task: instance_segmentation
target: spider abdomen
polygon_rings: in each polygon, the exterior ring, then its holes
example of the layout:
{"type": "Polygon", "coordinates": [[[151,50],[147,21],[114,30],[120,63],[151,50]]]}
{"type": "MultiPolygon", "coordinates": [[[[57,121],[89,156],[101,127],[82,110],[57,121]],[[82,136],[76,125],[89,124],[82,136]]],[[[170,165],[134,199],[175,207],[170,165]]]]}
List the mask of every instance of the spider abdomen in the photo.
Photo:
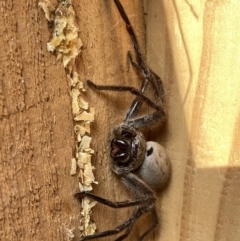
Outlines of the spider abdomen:
{"type": "Polygon", "coordinates": [[[163,188],[168,182],[170,177],[171,169],[170,162],[166,152],[164,148],[159,144],[155,142],[151,141],[147,142],[146,143],[146,151],[145,158],[142,164],[136,172],[135,174],[139,176],[142,180],[152,188],[155,190],[163,188]]]}

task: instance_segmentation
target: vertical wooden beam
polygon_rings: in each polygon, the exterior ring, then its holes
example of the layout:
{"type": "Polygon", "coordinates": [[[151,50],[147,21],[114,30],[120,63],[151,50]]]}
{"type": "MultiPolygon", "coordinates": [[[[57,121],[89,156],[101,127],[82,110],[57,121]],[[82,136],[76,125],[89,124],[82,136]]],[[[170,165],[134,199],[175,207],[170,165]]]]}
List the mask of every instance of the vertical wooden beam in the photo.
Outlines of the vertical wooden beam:
{"type": "Polygon", "coordinates": [[[165,142],[172,164],[173,171],[170,186],[162,198],[162,228],[159,240],[176,240],[183,241],[208,240],[212,241],[227,240],[232,240],[236,241],[240,239],[240,233],[237,228],[240,221],[240,194],[239,190],[240,180],[240,156],[239,147],[240,101],[239,97],[240,93],[240,49],[239,45],[240,33],[239,11],[240,3],[235,0],[226,2],[212,1],[193,2],[185,1],[162,1],[147,1],[147,53],[149,65],[163,78],[167,93],[168,119],[165,142]]]}
{"type": "MultiPolygon", "coordinates": [[[[75,240],[78,240],[80,233],[77,229],[81,217],[79,201],[73,199],[73,195],[78,189],[78,179],[70,176],[71,159],[74,152],[75,146],[69,85],[64,69],[46,49],[46,45],[51,35],[44,15],[37,2],[21,1],[2,1],[0,5],[1,12],[0,17],[1,25],[0,44],[1,48],[0,59],[1,63],[0,72],[1,76],[0,89],[0,140],[1,146],[0,167],[1,171],[0,176],[1,183],[0,194],[0,211],[1,239],[6,240],[71,240],[66,231],[74,228],[75,240]]],[[[90,79],[99,84],[125,84],[138,85],[139,81],[135,71],[127,65],[127,50],[133,51],[131,43],[119,14],[112,1],[85,1],[72,1],[77,17],[79,28],[79,35],[83,42],[82,54],[77,61],[77,65],[81,80],[90,79]]],[[[92,128],[93,146],[96,152],[93,162],[96,167],[96,177],[99,183],[94,192],[114,200],[120,200],[124,198],[123,191],[118,181],[109,168],[108,141],[113,127],[122,122],[125,113],[133,97],[127,93],[101,93],[88,89],[85,96],[91,106],[96,107],[96,120],[92,128]]],[[[116,211],[97,205],[93,216],[100,231],[113,227],[124,220],[131,212],[127,210],[116,211]]],[[[143,7],[140,1],[121,1],[133,24],[142,47],[144,45],[143,32],[143,7]]],[[[53,5],[58,2],[52,1],[53,5]]]]}

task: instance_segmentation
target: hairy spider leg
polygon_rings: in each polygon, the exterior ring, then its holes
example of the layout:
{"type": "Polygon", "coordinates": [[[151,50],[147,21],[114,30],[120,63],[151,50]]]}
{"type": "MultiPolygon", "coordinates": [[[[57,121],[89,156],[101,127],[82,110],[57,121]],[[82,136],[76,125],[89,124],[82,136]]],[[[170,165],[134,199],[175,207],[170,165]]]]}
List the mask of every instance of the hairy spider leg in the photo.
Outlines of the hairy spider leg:
{"type": "MultiPolygon", "coordinates": [[[[80,239],[80,241],[88,240],[98,238],[100,238],[117,234],[121,232],[122,231],[127,228],[126,233],[128,233],[129,234],[131,230],[130,228],[128,228],[133,226],[133,221],[134,214],[132,217],[127,220],[122,224],[118,226],[114,229],[109,230],[101,232],[91,235],[86,236],[80,239]],[[129,229],[130,229],[130,231],[128,232],[129,229]]],[[[114,241],[118,240],[118,241],[122,240],[127,237],[125,234],[124,234],[114,241]],[[126,237],[123,237],[124,236],[126,237]]]]}
{"type": "MultiPolygon", "coordinates": [[[[154,211],[155,211],[155,215],[156,213],[155,208],[153,208],[153,205],[149,205],[151,206],[145,206],[140,208],[136,207],[134,212],[131,218],[132,219],[132,223],[127,227],[125,233],[116,239],[115,241],[121,241],[125,239],[130,233],[134,225],[134,224],[137,220],[139,218],[144,214],[151,210],[154,211]]],[[[156,221],[144,234],[140,236],[139,240],[142,241],[146,236],[147,235],[155,228],[158,223],[158,218],[157,220],[153,220],[156,221]]],[[[155,217],[157,218],[157,214],[155,217]]]]}
{"type": "MultiPolygon", "coordinates": [[[[141,92],[143,92],[144,93],[148,86],[148,78],[150,73],[148,67],[146,66],[142,56],[138,42],[135,34],[129,19],[127,16],[125,11],[121,4],[118,0],[114,0],[115,3],[118,9],[120,14],[126,25],[126,28],[128,32],[134,47],[138,64],[133,61],[132,57],[130,52],[128,52],[128,57],[132,65],[141,72],[141,73],[144,77],[144,80],[141,87],[141,92]]],[[[131,118],[132,118],[137,115],[138,112],[142,104],[142,99],[136,97],[133,102],[130,108],[125,117],[124,122],[126,122],[131,118]]]]}
{"type": "MultiPolygon", "coordinates": [[[[134,47],[136,55],[137,60],[136,64],[133,60],[130,52],[128,52],[128,57],[131,63],[142,75],[144,79],[143,83],[142,81],[141,92],[143,93],[147,90],[149,82],[151,83],[155,96],[158,101],[159,98],[162,103],[162,106],[164,106],[164,91],[162,82],[160,78],[151,70],[148,67],[145,63],[143,59],[137,39],[129,19],[124,9],[119,1],[120,0],[114,0],[115,3],[118,9],[120,14],[126,25],[126,28],[128,32],[134,47]]],[[[125,124],[130,119],[134,118],[138,113],[143,101],[140,97],[136,97],[131,105],[129,109],[124,120],[125,124]]]]}
{"type": "Polygon", "coordinates": [[[156,200],[155,193],[152,189],[133,173],[129,173],[122,176],[123,181],[128,188],[136,190],[137,187],[139,191],[136,193],[139,195],[144,195],[140,198],[118,202],[113,202],[106,199],[98,196],[86,191],[81,193],[76,193],[75,196],[77,198],[83,198],[85,195],[105,205],[115,208],[121,208],[133,206],[136,206],[132,215],[132,216],[123,223],[114,229],[108,230],[81,238],[80,241],[109,236],[112,235],[117,234],[126,229],[124,234],[117,238],[115,241],[120,241],[124,239],[128,236],[132,229],[134,224],[137,220],[139,218],[144,214],[151,210],[154,222],[146,232],[141,235],[140,240],[143,240],[144,237],[151,232],[154,227],[158,224],[158,220],[156,212],[154,206],[156,200]]]}
{"type": "Polygon", "coordinates": [[[136,129],[145,127],[159,121],[164,121],[166,118],[165,112],[163,108],[155,102],[150,99],[140,91],[133,87],[129,86],[125,86],[105,85],[97,85],[92,82],[93,81],[87,80],[88,85],[98,90],[118,91],[121,92],[128,91],[133,94],[135,95],[143,101],[149,106],[156,110],[156,111],[151,114],[147,115],[137,118],[129,120],[128,120],[126,124],[131,126],[135,128],[136,129]]]}
{"type": "Polygon", "coordinates": [[[148,71],[148,67],[145,64],[143,60],[139,45],[135,34],[131,24],[124,9],[119,1],[120,0],[114,0],[115,3],[117,7],[122,18],[126,24],[126,28],[129,34],[135,50],[137,57],[137,61],[138,63],[143,65],[142,67],[140,64],[140,68],[145,70],[147,76],[148,71]]]}
{"type": "Polygon", "coordinates": [[[156,207],[152,208],[151,213],[152,211],[153,222],[151,226],[141,235],[139,240],[142,241],[143,241],[144,238],[157,226],[159,222],[158,219],[157,213],[155,208],[156,207]]]}
{"type": "MultiPolygon", "coordinates": [[[[139,218],[146,213],[153,207],[150,206],[142,206],[144,207],[135,208],[135,209],[131,217],[123,223],[115,228],[115,229],[108,230],[91,235],[86,236],[80,239],[79,241],[89,240],[91,239],[100,238],[117,234],[126,229],[125,233],[117,238],[115,241],[121,241],[125,239],[130,233],[134,225],[134,224],[137,220],[139,218]]],[[[140,238],[140,240],[144,240],[143,239],[150,231],[152,231],[152,227],[150,227],[150,229],[145,232],[140,238]]]]}
{"type": "Polygon", "coordinates": [[[92,193],[87,191],[82,191],[84,192],[79,192],[74,195],[75,198],[81,199],[85,197],[89,197],[95,200],[96,201],[101,203],[107,206],[114,208],[121,208],[133,206],[139,205],[144,203],[148,201],[149,201],[149,197],[147,196],[142,197],[137,199],[132,200],[128,200],[119,202],[113,202],[107,199],[101,197],[92,193]]]}

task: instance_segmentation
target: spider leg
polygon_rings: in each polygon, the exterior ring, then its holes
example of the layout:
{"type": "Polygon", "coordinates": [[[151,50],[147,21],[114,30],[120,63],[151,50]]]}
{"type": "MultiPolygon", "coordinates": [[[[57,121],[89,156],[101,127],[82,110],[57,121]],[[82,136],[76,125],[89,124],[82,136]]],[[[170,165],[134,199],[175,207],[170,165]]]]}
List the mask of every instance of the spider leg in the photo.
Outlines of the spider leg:
{"type": "MultiPolygon", "coordinates": [[[[137,57],[137,61],[140,65],[143,64],[143,66],[141,68],[143,67],[143,69],[145,64],[142,57],[142,56],[137,39],[131,24],[123,7],[119,1],[120,0],[114,0],[115,3],[118,9],[120,14],[126,25],[126,28],[128,32],[134,47],[137,57]]],[[[146,68],[146,73],[148,70],[148,68],[146,68]]]]}
{"type": "MultiPolygon", "coordinates": [[[[149,83],[151,83],[153,91],[154,91],[155,97],[156,100],[160,100],[164,105],[164,91],[162,82],[160,78],[152,71],[149,68],[145,63],[143,59],[137,39],[132,26],[128,17],[124,9],[119,0],[114,0],[120,14],[126,25],[126,28],[133,44],[136,55],[137,60],[137,64],[133,60],[130,52],[128,52],[128,57],[131,63],[142,75],[144,79],[144,80],[141,87],[141,92],[143,93],[147,90],[149,83]]],[[[124,122],[126,122],[136,116],[140,109],[143,101],[141,98],[136,97],[133,102],[130,108],[125,117],[124,122]]]]}
{"type": "Polygon", "coordinates": [[[155,207],[151,210],[153,218],[153,223],[149,228],[149,229],[144,232],[140,237],[140,241],[144,241],[143,240],[158,224],[158,219],[155,207]]]}
{"type": "Polygon", "coordinates": [[[74,195],[75,198],[80,199],[84,198],[85,197],[89,197],[100,203],[105,204],[103,205],[109,206],[113,208],[121,208],[133,206],[139,205],[147,202],[148,200],[149,202],[149,196],[145,196],[137,199],[132,200],[128,200],[119,202],[113,202],[107,199],[101,197],[92,193],[86,191],[84,192],[79,192],[74,195]]]}
{"type": "MultiPolygon", "coordinates": [[[[155,102],[159,102],[159,106],[161,106],[164,111],[165,105],[164,94],[164,90],[162,82],[160,78],[152,71],[149,73],[151,73],[149,77],[149,81],[145,81],[143,83],[141,87],[141,91],[143,94],[146,90],[149,82],[150,81],[152,86],[152,89],[154,93],[155,98],[155,102]]],[[[124,122],[127,122],[131,119],[135,118],[139,111],[143,102],[143,99],[136,97],[133,101],[125,117],[124,122]]]]}
{"type": "Polygon", "coordinates": [[[120,241],[126,238],[126,236],[127,238],[130,233],[133,227],[133,224],[135,223],[131,223],[126,229],[124,234],[118,237],[115,241],[120,241]]]}
{"type": "MultiPolygon", "coordinates": [[[[124,239],[128,236],[132,229],[134,225],[134,224],[137,220],[139,218],[147,212],[154,206],[151,205],[147,205],[140,207],[136,207],[136,208],[131,217],[125,221],[125,222],[118,226],[114,229],[108,230],[98,233],[91,235],[86,236],[80,239],[80,241],[88,240],[98,238],[114,235],[119,233],[125,229],[126,229],[125,233],[116,239],[115,241],[120,241],[124,239]]],[[[142,237],[141,235],[140,239],[142,237]]],[[[144,235],[143,239],[145,237],[144,235]]],[[[142,238],[141,240],[143,240],[142,238]]]]}
{"type": "Polygon", "coordinates": [[[164,107],[159,105],[155,102],[154,102],[145,95],[140,91],[133,87],[128,86],[102,85],[97,85],[92,82],[93,81],[88,80],[87,82],[89,86],[93,87],[98,90],[99,90],[121,91],[119,92],[128,91],[131,93],[135,95],[143,101],[149,106],[156,110],[155,112],[149,115],[146,115],[142,117],[125,121],[127,125],[133,126],[136,129],[145,127],[154,123],[158,121],[164,121],[166,118],[164,107]]]}
{"type": "Polygon", "coordinates": [[[160,110],[148,115],[147,115],[137,118],[129,120],[126,124],[135,128],[136,129],[144,128],[157,123],[160,122],[164,122],[166,119],[166,115],[164,111],[162,110],[160,110]]]}
{"type": "Polygon", "coordinates": [[[158,105],[158,104],[154,102],[140,91],[133,87],[129,86],[125,86],[107,85],[97,85],[92,82],[93,81],[87,80],[88,85],[95,88],[95,89],[100,90],[104,90],[117,91],[121,92],[128,91],[133,94],[137,96],[143,100],[148,105],[154,109],[158,111],[162,108],[158,105]]]}
{"type": "MultiPolygon", "coordinates": [[[[132,173],[128,173],[127,175],[123,176],[122,180],[127,188],[137,196],[146,195],[150,197],[152,197],[152,199],[148,199],[150,200],[144,204],[140,206],[137,206],[133,215],[136,222],[136,220],[145,213],[149,211],[151,211],[153,219],[153,223],[140,237],[140,241],[141,241],[156,227],[158,223],[158,219],[157,214],[155,208],[155,198],[154,200],[155,195],[154,191],[143,181],[136,175],[132,173]]],[[[116,240],[118,241],[122,240],[121,237],[125,238],[126,237],[127,237],[131,230],[129,225],[128,229],[126,229],[125,233],[116,240]]]]}
{"type": "MultiPolygon", "coordinates": [[[[149,73],[147,76],[143,75],[144,79],[144,81],[142,84],[141,88],[141,92],[145,93],[144,92],[146,91],[148,83],[150,82],[152,84],[154,93],[156,98],[161,98],[161,101],[164,102],[164,90],[162,81],[159,76],[152,71],[152,70],[147,67],[149,71],[149,73]]],[[[127,54],[127,55],[130,62],[141,74],[143,74],[142,71],[141,66],[140,66],[135,62],[133,61],[131,52],[129,50],[127,54]]]]}
{"type": "MultiPolygon", "coordinates": [[[[117,238],[115,241],[121,241],[125,239],[130,233],[134,225],[134,224],[137,220],[139,218],[144,214],[153,208],[153,205],[151,204],[148,205],[140,207],[136,207],[136,208],[131,218],[130,218],[132,222],[129,225],[126,229],[125,233],[117,238]]],[[[153,229],[152,226],[140,237],[140,241],[142,241],[152,230],[153,229]]]]}
{"type": "MultiPolygon", "coordinates": [[[[142,105],[142,99],[138,97],[136,97],[133,101],[124,119],[124,123],[125,122],[131,118],[135,117],[139,111],[142,105]]],[[[129,50],[127,56],[130,62],[133,66],[139,73],[143,75],[143,72],[141,68],[137,63],[133,61],[131,52],[129,50]]],[[[141,91],[143,94],[146,90],[149,82],[147,77],[146,77],[143,82],[141,87],[141,91]]]]}
{"type": "Polygon", "coordinates": [[[138,197],[134,199],[130,200],[123,201],[117,202],[113,202],[107,199],[101,197],[92,193],[87,191],[81,192],[76,193],[74,196],[76,198],[81,199],[87,196],[107,206],[109,206],[113,208],[121,208],[140,205],[143,205],[149,202],[153,202],[154,203],[156,199],[154,191],[138,177],[134,174],[133,173],[129,173],[122,176],[122,181],[125,185],[127,187],[131,190],[139,190],[138,197]]]}
{"type": "Polygon", "coordinates": [[[128,51],[127,56],[127,57],[130,62],[138,71],[142,73],[142,70],[140,66],[135,62],[133,60],[131,51],[128,51]]]}
{"type": "MultiPolygon", "coordinates": [[[[114,229],[109,230],[101,232],[91,235],[86,236],[80,239],[80,241],[88,240],[98,238],[114,235],[119,233],[123,230],[129,226],[133,225],[132,224],[132,220],[133,218],[131,217],[122,224],[118,226],[114,229]]],[[[131,229],[130,230],[131,232],[131,229]]]]}
{"type": "MultiPolygon", "coordinates": [[[[126,28],[133,44],[134,48],[137,58],[137,63],[134,62],[130,51],[128,53],[128,58],[133,66],[141,73],[144,78],[144,82],[142,83],[141,90],[144,93],[147,88],[149,81],[148,81],[150,73],[149,69],[145,63],[142,56],[138,42],[135,34],[131,24],[123,7],[119,1],[120,0],[114,0],[115,3],[118,9],[120,14],[126,25],[126,28]]],[[[138,112],[142,104],[142,100],[137,97],[136,97],[129,110],[125,118],[125,120],[127,120],[135,116],[138,112]]]]}
{"type": "Polygon", "coordinates": [[[88,196],[101,203],[114,208],[119,208],[131,206],[136,206],[136,207],[131,217],[125,221],[125,222],[113,229],[83,237],[81,240],[82,241],[102,237],[104,237],[112,235],[117,234],[126,229],[125,233],[115,240],[120,241],[124,239],[128,236],[132,229],[134,224],[137,220],[141,216],[153,208],[156,200],[154,191],[150,188],[138,177],[134,173],[129,173],[122,176],[122,180],[127,187],[131,189],[136,191],[137,199],[129,200],[121,202],[115,202],[115,203],[100,197],[89,192],[77,193],[76,192],[75,197],[79,198],[83,198],[84,196],[88,196]]]}

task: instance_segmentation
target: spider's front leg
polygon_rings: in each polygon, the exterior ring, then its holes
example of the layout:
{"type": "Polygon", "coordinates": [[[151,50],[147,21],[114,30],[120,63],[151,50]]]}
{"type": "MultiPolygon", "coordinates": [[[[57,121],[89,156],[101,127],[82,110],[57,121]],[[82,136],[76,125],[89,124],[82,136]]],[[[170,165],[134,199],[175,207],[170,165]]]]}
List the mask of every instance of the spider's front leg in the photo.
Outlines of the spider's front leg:
{"type": "Polygon", "coordinates": [[[133,61],[132,57],[130,52],[128,52],[128,58],[132,64],[142,76],[143,80],[141,88],[141,93],[142,91],[143,95],[150,85],[154,94],[154,98],[162,110],[149,116],[139,119],[134,119],[137,115],[142,105],[143,100],[137,96],[133,101],[128,111],[124,120],[124,123],[128,124],[132,124],[136,128],[142,128],[152,124],[156,122],[163,122],[166,118],[165,112],[164,95],[164,91],[163,84],[161,78],[150,69],[145,62],[142,56],[140,49],[134,30],[128,17],[124,9],[119,0],[114,0],[120,14],[126,25],[127,31],[130,37],[135,51],[136,57],[136,62],[133,61]]]}
{"type": "Polygon", "coordinates": [[[128,120],[125,121],[125,124],[133,127],[136,129],[143,128],[149,125],[151,125],[155,123],[160,121],[162,122],[166,120],[166,116],[165,112],[164,107],[153,101],[148,97],[140,91],[133,87],[129,86],[125,86],[107,85],[97,85],[92,82],[93,81],[87,80],[87,84],[92,87],[98,90],[116,91],[120,92],[124,92],[128,91],[133,94],[137,96],[139,98],[149,106],[156,110],[152,114],[146,115],[142,117],[137,118],[128,120]]]}

